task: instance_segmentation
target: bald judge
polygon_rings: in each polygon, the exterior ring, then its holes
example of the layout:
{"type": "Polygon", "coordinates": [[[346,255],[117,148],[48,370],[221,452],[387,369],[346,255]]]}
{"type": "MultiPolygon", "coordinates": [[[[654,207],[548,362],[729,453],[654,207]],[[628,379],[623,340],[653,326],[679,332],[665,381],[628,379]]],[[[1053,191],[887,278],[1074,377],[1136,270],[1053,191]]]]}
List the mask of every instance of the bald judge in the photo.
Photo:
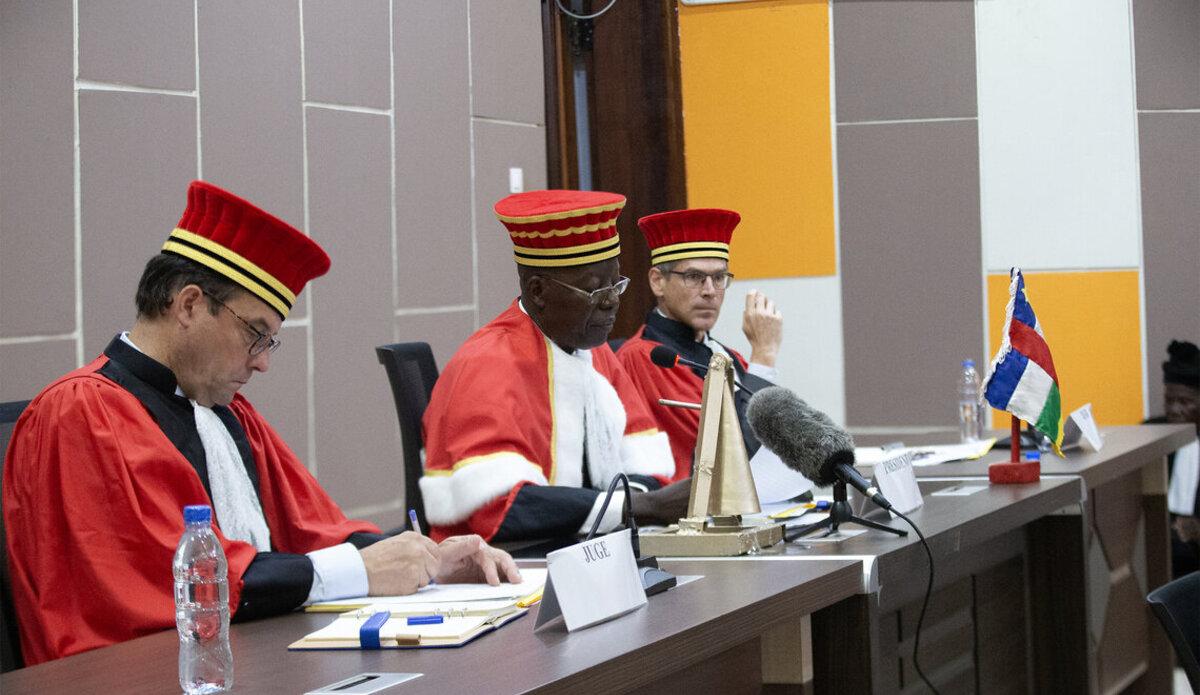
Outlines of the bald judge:
{"type": "Polygon", "coordinates": [[[267,372],[282,323],[306,282],[327,272],[331,260],[315,242],[283,221],[210,183],[192,182],[183,217],[160,252],[147,263],[136,294],[137,317],[130,331],[116,335],[99,358],[53,382],[33,400],[16,424],[3,471],[3,509],[13,594],[26,664],[34,664],[174,627],[172,557],[184,528],[182,507],[204,503],[214,506],[217,534],[228,560],[229,599],[234,621],[290,611],[306,602],[363,595],[411,593],[429,582],[520,580],[513,559],[474,536],[450,538],[439,544],[412,532],[385,538],[373,524],[348,520],[274,430],[238,391],[257,372],[267,372]]]}
{"type": "Polygon", "coordinates": [[[632,512],[639,522],[669,523],[686,513],[689,482],[661,488],[675,473],[668,443],[606,343],[622,294],[630,280],[619,275],[617,218],[625,203],[624,197],[613,193],[555,190],[514,194],[496,203],[495,212],[510,234],[517,264],[521,295],[510,307],[468,339],[439,376],[423,420],[428,461],[420,484],[434,538],[469,532],[494,541],[574,537],[596,527],[604,533],[621,524],[621,492],[604,508],[602,492],[617,473],[626,473],[633,483],[632,512]]]}

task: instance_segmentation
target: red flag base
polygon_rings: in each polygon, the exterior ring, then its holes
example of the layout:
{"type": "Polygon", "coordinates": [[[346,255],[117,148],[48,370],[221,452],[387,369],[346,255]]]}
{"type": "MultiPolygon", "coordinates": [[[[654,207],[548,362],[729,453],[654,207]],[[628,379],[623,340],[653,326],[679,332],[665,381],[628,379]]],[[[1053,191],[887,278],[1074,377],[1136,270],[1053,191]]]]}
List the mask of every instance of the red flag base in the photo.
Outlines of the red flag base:
{"type": "Polygon", "coordinates": [[[990,482],[999,484],[1037,482],[1040,478],[1040,461],[1032,461],[1009,462],[990,464],[988,470],[990,482]]]}

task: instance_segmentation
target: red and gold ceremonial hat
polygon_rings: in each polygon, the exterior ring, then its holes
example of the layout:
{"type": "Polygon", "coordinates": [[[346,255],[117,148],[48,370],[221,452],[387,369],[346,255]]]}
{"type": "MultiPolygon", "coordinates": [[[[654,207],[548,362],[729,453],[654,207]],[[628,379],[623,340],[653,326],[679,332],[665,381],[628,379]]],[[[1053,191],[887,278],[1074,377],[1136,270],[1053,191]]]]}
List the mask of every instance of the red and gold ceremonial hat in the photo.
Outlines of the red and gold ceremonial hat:
{"type": "Polygon", "coordinates": [[[565,190],[544,190],[513,194],[502,199],[494,205],[495,214],[508,230],[513,243],[516,262],[521,265],[543,267],[562,267],[585,265],[619,256],[620,247],[616,220],[626,201],[624,196],[608,192],[565,190]]]}
{"type": "Polygon", "coordinates": [[[189,187],[187,208],[161,251],[184,257],[201,264],[234,281],[261,299],[286,318],[298,295],[308,281],[327,273],[331,263],[327,254],[316,242],[292,226],[243,199],[206,182],[194,180],[189,187]]]}
{"type": "Polygon", "coordinates": [[[729,244],[733,230],[741,219],[737,212],[721,209],[687,209],[650,215],[637,220],[651,251],[651,265],[693,258],[717,258],[729,261],[729,244]]]}

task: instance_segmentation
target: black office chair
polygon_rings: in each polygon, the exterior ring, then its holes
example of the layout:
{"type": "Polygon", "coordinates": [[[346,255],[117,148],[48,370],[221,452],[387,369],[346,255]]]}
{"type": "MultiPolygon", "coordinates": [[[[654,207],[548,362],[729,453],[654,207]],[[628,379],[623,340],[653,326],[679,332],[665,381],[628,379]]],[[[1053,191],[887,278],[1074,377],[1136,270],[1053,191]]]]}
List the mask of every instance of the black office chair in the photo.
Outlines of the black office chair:
{"type": "Polygon", "coordinates": [[[385,344],[376,348],[377,357],[385,369],[389,380],[396,408],[402,440],[404,472],[405,497],[408,508],[415,509],[422,531],[429,532],[419,484],[423,471],[421,452],[423,448],[422,418],[438,375],[437,365],[429,345],[424,342],[385,344]]]}
{"type": "MultiPolygon", "coordinates": [[[[0,673],[20,668],[24,665],[20,649],[18,626],[14,610],[8,571],[2,506],[0,506],[0,673]]],[[[0,480],[2,476],[4,460],[8,446],[16,421],[30,401],[0,402],[0,480]]]]}
{"type": "Polygon", "coordinates": [[[1179,665],[1184,670],[1193,692],[1200,693],[1200,570],[1178,578],[1150,592],[1146,598],[1152,610],[1162,625],[1176,652],[1179,665]]]}

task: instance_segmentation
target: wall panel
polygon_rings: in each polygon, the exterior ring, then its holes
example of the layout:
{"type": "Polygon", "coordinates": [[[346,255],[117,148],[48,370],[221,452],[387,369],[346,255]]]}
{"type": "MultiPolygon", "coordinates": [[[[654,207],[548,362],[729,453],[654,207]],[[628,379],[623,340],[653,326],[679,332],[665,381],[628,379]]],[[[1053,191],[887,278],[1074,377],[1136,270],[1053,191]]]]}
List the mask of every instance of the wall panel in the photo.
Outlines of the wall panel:
{"type": "Polygon", "coordinates": [[[732,208],[741,214],[738,255],[732,259],[732,271],[744,277],[774,277],[830,275],[836,272],[829,90],[829,14],[825,2],[777,2],[680,7],[680,50],[688,206],[732,208]]]}
{"type": "Polygon", "coordinates": [[[195,6],[193,2],[164,2],[160,0],[91,0],[77,3],[79,18],[79,78],[89,80],[141,87],[191,91],[195,89],[195,6]]]}
{"type": "Polygon", "coordinates": [[[1167,359],[1166,348],[1172,339],[1187,340],[1200,344],[1200,278],[1196,272],[1200,265],[1200,113],[1149,113],[1139,115],[1141,165],[1146,343],[1147,414],[1161,414],[1163,410],[1161,363],[1167,359]]]}
{"type": "Polygon", "coordinates": [[[1101,268],[1132,268],[1139,264],[1139,235],[1136,131],[1129,4],[1126,0],[1009,1],[979,3],[977,16],[979,77],[980,179],[986,269],[1004,273],[1013,264],[1028,269],[1101,268]]]}
{"type": "Polygon", "coordinates": [[[115,334],[132,326],[135,316],[134,293],[146,261],[160,250],[185,210],[187,185],[196,173],[195,127],[195,99],[185,96],[86,90],[79,95],[80,171],[79,175],[82,263],[83,330],[85,361],[99,354],[115,334]]]}
{"type": "Polygon", "coordinates": [[[397,307],[458,306],[474,302],[472,271],[472,137],[470,123],[471,96],[467,4],[458,0],[453,2],[408,3],[393,17],[393,43],[395,54],[395,152],[396,186],[394,202],[397,221],[395,242],[397,307]]]}
{"type": "Polygon", "coordinates": [[[399,451],[392,449],[395,414],[391,400],[375,386],[386,379],[374,353],[375,345],[391,342],[392,305],[390,135],[390,120],[384,115],[339,111],[309,107],[307,118],[309,174],[309,234],[328,251],[333,262],[329,275],[315,282],[312,291],[314,422],[322,434],[310,464],[333,499],[343,505],[378,505],[397,498],[400,490],[399,451]]]}
{"type": "MultiPolygon", "coordinates": [[[[74,102],[73,87],[72,2],[66,1],[27,0],[0,3],[0,96],[0,338],[50,334],[69,334],[76,330],[76,308],[74,184],[74,102]],[[28,69],[13,69],[23,64],[28,69]]],[[[45,381],[57,375],[47,370],[39,370],[45,381]]]]}
{"type": "Polygon", "coordinates": [[[305,98],[309,101],[387,109],[391,107],[391,59],[390,4],[387,0],[358,0],[349,12],[346,3],[337,0],[303,0],[305,98]]]}
{"type": "Polygon", "coordinates": [[[913,426],[954,425],[954,379],[963,358],[982,359],[983,308],[979,226],[977,133],[974,120],[840,126],[838,131],[842,305],[843,309],[847,423],[858,426],[895,425],[913,426]]]}

